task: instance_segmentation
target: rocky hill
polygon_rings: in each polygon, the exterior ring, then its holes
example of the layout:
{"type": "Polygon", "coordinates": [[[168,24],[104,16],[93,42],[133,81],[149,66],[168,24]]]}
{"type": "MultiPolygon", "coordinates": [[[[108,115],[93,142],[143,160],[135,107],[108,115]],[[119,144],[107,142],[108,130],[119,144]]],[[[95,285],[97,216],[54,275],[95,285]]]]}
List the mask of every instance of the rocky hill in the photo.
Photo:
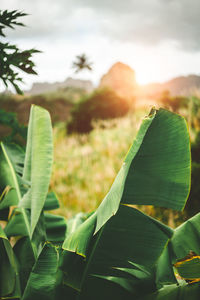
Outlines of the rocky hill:
{"type": "MultiPolygon", "coordinates": [[[[107,87],[112,89],[121,97],[132,99],[136,96],[147,97],[154,98],[159,96],[164,91],[168,90],[172,96],[178,95],[189,96],[195,93],[196,90],[200,91],[200,76],[196,75],[181,76],[170,80],[166,82],[162,83],[152,83],[145,85],[138,85],[135,78],[135,73],[133,69],[127,65],[121,62],[117,62],[111,67],[105,75],[103,75],[100,81],[99,88],[107,87]]],[[[52,83],[46,82],[38,82],[34,83],[32,87],[26,94],[33,95],[42,94],[52,92],[59,90],[68,88],[73,89],[73,92],[77,90],[82,90],[88,93],[92,92],[94,89],[92,82],[88,80],[74,79],[70,77],[62,82],[56,82],[52,83]]]]}
{"type": "Polygon", "coordinates": [[[200,76],[196,75],[180,76],[163,83],[152,83],[144,85],[138,85],[135,78],[135,74],[134,70],[124,63],[118,62],[113,65],[105,75],[103,75],[100,81],[99,87],[108,87],[114,90],[119,96],[129,98],[133,98],[134,96],[156,98],[165,91],[169,91],[172,96],[180,95],[187,96],[193,95],[197,90],[200,94],[200,76]]]}
{"type": "Polygon", "coordinates": [[[59,89],[68,88],[72,88],[85,90],[87,92],[91,92],[94,88],[94,87],[91,81],[87,80],[74,79],[70,77],[65,80],[66,81],[60,82],[51,83],[47,82],[37,82],[32,85],[32,87],[29,91],[25,92],[30,95],[45,94],[43,93],[53,92],[59,89]]]}
{"type": "Polygon", "coordinates": [[[183,76],[177,77],[169,81],[162,83],[155,83],[144,85],[140,87],[140,92],[152,97],[156,95],[160,94],[164,91],[169,91],[172,96],[180,95],[184,96],[188,96],[193,95],[196,91],[200,91],[200,76],[196,75],[190,75],[186,76],[183,76]]]}
{"type": "Polygon", "coordinates": [[[135,74],[134,70],[127,65],[120,62],[118,62],[113,65],[105,75],[101,78],[99,86],[100,88],[107,87],[112,89],[121,97],[129,98],[129,99],[134,97],[136,93],[137,87],[136,79],[135,78],[135,74]]]}

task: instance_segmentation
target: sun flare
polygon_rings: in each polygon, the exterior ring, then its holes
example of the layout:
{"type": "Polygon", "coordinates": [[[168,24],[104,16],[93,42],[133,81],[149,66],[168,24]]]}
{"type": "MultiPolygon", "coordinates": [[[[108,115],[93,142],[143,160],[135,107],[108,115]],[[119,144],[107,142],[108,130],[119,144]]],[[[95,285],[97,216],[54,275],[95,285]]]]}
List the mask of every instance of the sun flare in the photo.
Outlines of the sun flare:
{"type": "Polygon", "coordinates": [[[136,80],[139,85],[143,85],[151,83],[156,81],[156,78],[154,70],[146,68],[140,68],[140,70],[136,70],[136,80]]]}

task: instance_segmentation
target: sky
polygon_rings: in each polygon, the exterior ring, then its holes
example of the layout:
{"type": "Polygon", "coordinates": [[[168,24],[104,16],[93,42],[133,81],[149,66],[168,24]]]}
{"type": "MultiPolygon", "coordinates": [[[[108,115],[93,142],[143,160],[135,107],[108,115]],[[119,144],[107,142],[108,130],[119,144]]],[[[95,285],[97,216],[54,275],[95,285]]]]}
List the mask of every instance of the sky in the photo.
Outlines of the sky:
{"type": "Polygon", "coordinates": [[[143,84],[151,82],[163,82],[177,76],[192,74],[200,75],[200,0],[195,0],[91,0],[5,0],[1,0],[0,9],[17,10],[25,12],[29,15],[20,19],[28,26],[19,28],[15,30],[7,30],[7,40],[18,45],[21,49],[36,48],[43,52],[34,56],[38,76],[23,75],[25,83],[23,89],[29,88],[33,82],[44,81],[52,82],[57,81],[64,81],[67,77],[71,77],[92,80],[97,86],[102,75],[116,62],[121,61],[134,69],[138,83],[143,84]],[[93,64],[93,71],[75,74],[71,66],[76,56],[85,53],[93,64]]]}

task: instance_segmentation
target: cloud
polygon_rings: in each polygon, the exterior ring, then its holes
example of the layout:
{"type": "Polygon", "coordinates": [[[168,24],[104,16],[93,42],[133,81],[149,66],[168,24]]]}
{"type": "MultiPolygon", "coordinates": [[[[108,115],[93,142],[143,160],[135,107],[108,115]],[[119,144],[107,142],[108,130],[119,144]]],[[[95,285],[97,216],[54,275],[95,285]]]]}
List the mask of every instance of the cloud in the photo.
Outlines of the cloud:
{"type": "Polygon", "coordinates": [[[129,0],[125,1],[115,1],[113,6],[113,1],[102,1],[97,4],[91,0],[85,0],[84,4],[97,11],[102,17],[102,29],[105,34],[109,35],[110,38],[122,41],[127,41],[144,45],[156,45],[163,42],[169,41],[174,43],[178,47],[186,51],[200,51],[200,4],[199,0],[147,0],[133,1],[129,0]]]}
{"type": "Polygon", "coordinates": [[[24,18],[24,22],[31,28],[22,28],[12,33],[12,37],[19,38],[35,38],[39,39],[46,38],[50,38],[54,40],[61,38],[72,39],[87,38],[88,35],[103,36],[115,41],[154,46],[168,41],[174,43],[177,47],[190,52],[200,50],[200,4],[199,0],[130,0],[123,1],[119,0],[103,0],[99,1],[89,0],[59,0],[55,1],[47,0],[36,0],[32,1],[22,0],[1,0],[1,9],[19,9],[31,14],[29,17],[24,18]]]}

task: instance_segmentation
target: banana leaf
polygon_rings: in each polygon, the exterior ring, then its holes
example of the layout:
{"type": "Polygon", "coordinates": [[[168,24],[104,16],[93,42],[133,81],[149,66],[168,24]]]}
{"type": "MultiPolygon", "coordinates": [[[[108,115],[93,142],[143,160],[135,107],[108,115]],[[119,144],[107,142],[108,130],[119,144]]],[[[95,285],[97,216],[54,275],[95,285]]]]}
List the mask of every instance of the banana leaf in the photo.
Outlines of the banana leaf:
{"type": "Polygon", "coordinates": [[[1,194],[5,189],[7,187],[11,188],[10,189],[10,190],[4,198],[0,203],[0,209],[8,208],[8,207],[13,205],[17,205],[21,199],[21,194],[19,182],[19,177],[16,172],[8,153],[7,154],[7,149],[1,141],[0,146],[0,190],[1,194]]]}
{"type": "Polygon", "coordinates": [[[18,175],[22,176],[23,172],[24,163],[25,155],[24,149],[22,148],[18,145],[14,143],[4,143],[4,148],[13,166],[13,167],[18,175]]]}
{"type": "Polygon", "coordinates": [[[128,153],[122,166],[110,190],[94,214],[87,219],[78,229],[75,233],[67,238],[63,244],[63,248],[70,251],[74,251],[79,254],[85,256],[91,239],[107,221],[115,215],[121,203],[138,204],[148,204],[160,206],[170,207],[174,209],[182,209],[186,202],[190,187],[191,160],[188,130],[184,119],[178,115],[169,112],[162,109],[151,113],[143,122],[136,138],[128,153]],[[132,201],[129,200],[131,196],[132,201]]]}
{"type": "Polygon", "coordinates": [[[81,212],[77,214],[71,218],[67,221],[67,228],[66,237],[70,236],[73,233],[77,230],[79,226],[89,218],[93,213],[85,213],[81,212]]]}
{"type": "Polygon", "coordinates": [[[155,293],[149,295],[144,297],[138,298],[140,300],[188,300],[197,300],[199,299],[200,291],[200,285],[197,283],[191,284],[187,284],[187,283],[183,281],[178,284],[174,284],[165,286],[161,289],[155,293]]]}
{"type": "Polygon", "coordinates": [[[53,192],[49,192],[47,195],[44,205],[43,209],[47,211],[50,210],[54,210],[58,208],[59,208],[59,202],[57,197],[55,193],[53,192]]]}
{"type": "Polygon", "coordinates": [[[117,212],[120,203],[128,204],[151,205],[179,210],[183,209],[189,194],[191,178],[191,160],[189,136],[187,125],[183,117],[165,110],[161,109],[157,111],[155,110],[143,121],[136,138],[128,153],[120,170],[109,192],[100,205],[97,210],[97,221],[95,233],[103,226],[107,220],[117,212]]]}
{"type": "Polygon", "coordinates": [[[20,293],[19,280],[18,276],[17,267],[13,251],[9,241],[6,236],[3,230],[0,225],[0,298],[4,299],[15,298],[20,298],[20,293]]]}
{"type": "Polygon", "coordinates": [[[59,254],[58,250],[54,246],[49,243],[46,243],[43,248],[34,266],[30,275],[23,295],[22,300],[31,300],[29,299],[35,300],[39,299],[48,300],[54,300],[56,295],[57,279],[58,268],[59,258],[59,254]]]}
{"type": "Polygon", "coordinates": [[[200,281],[200,256],[197,256],[195,255],[189,258],[186,257],[186,258],[176,263],[175,266],[180,276],[187,281],[193,281],[191,282],[200,281]]]}
{"type": "Polygon", "coordinates": [[[186,256],[192,251],[196,253],[198,255],[200,255],[200,249],[199,245],[200,237],[200,213],[198,213],[198,214],[188,220],[178,227],[176,229],[174,232],[174,236],[170,242],[171,252],[171,259],[173,264],[178,260],[182,259],[186,256]]]}
{"type": "Polygon", "coordinates": [[[8,220],[9,210],[9,205],[7,208],[7,204],[4,206],[3,202],[6,201],[6,196],[10,190],[11,189],[8,185],[3,191],[1,195],[0,196],[0,207],[3,207],[1,210],[0,208],[0,220],[6,221],[8,220]]]}
{"type": "Polygon", "coordinates": [[[30,234],[32,238],[32,236],[38,221],[46,199],[48,191],[49,186],[52,167],[53,157],[53,150],[52,133],[51,122],[49,114],[46,110],[36,106],[32,106],[31,111],[28,129],[28,134],[26,151],[23,176],[23,179],[30,182],[30,188],[26,194],[23,197],[19,204],[21,207],[31,209],[31,219],[30,234]]]}
{"type": "Polygon", "coordinates": [[[45,213],[44,215],[45,219],[45,227],[47,236],[47,240],[50,242],[58,244],[63,243],[64,239],[65,239],[67,226],[65,218],[61,216],[54,215],[49,213],[45,213]]]}
{"type": "MultiPolygon", "coordinates": [[[[143,122],[135,141],[130,149],[120,170],[110,190],[97,210],[82,224],[72,234],[68,235],[63,245],[63,249],[69,251],[74,252],[85,258],[86,264],[81,281],[76,283],[81,291],[80,295],[80,299],[84,299],[83,296],[86,292],[85,286],[92,274],[105,276],[111,268],[125,267],[128,261],[150,268],[154,268],[157,264],[161,255],[173,233],[168,227],[134,209],[122,204],[148,204],[169,207],[175,209],[183,209],[189,193],[191,165],[189,138],[187,126],[183,118],[177,115],[161,109],[158,111],[153,111],[143,122]]],[[[157,285],[161,280],[161,274],[157,281],[157,285]]],[[[174,280],[173,272],[170,276],[174,280]]]]}

